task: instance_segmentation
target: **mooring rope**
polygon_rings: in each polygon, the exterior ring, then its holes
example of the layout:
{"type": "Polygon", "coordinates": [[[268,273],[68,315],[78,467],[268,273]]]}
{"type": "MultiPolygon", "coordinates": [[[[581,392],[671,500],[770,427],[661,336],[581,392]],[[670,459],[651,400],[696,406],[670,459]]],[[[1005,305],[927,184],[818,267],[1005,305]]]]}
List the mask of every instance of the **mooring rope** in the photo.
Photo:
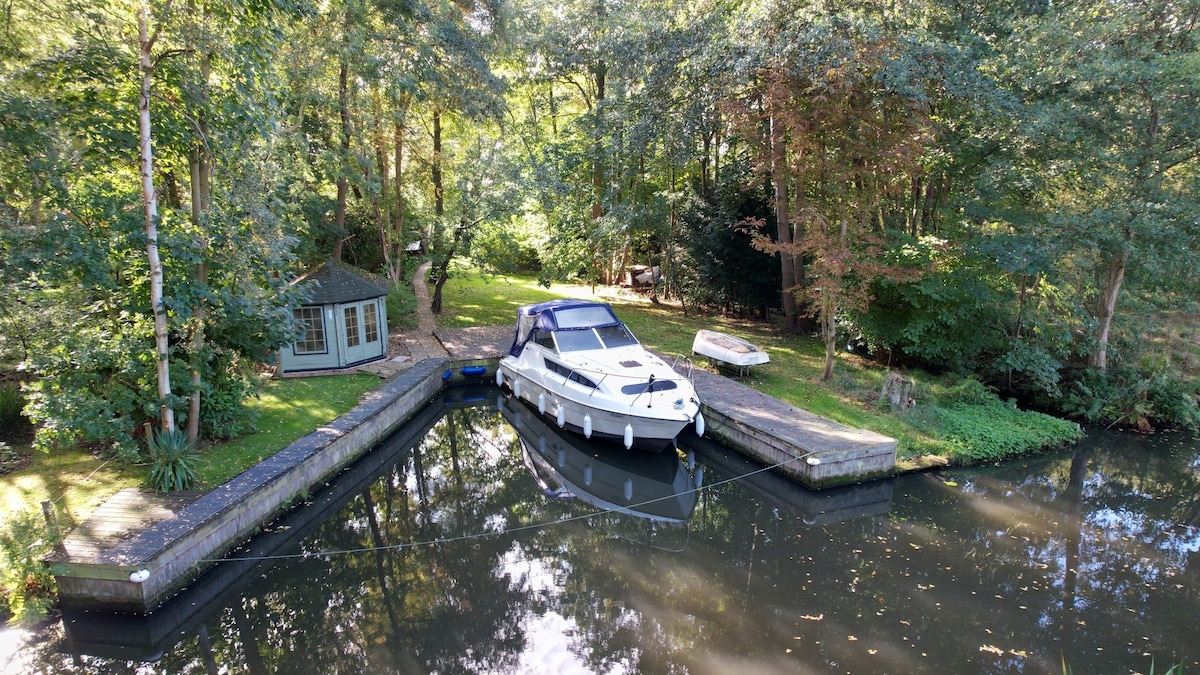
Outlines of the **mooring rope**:
{"type": "MultiPolygon", "coordinates": [[[[330,558],[335,556],[407,549],[419,547],[462,542],[492,537],[504,536],[553,527],[621,512],[618,508],[608,508],[585,514],[573,515],[546,522],[516,526],[496,532],[482,532],[386,545],[283,554],[237,556],[239,557],[203,558],[187,561],[168,561],[160,563],[141,562],[138,566],[143,569],[151,568],[160,569],[173,565],[215,564],[233,562],[254,562],[320,558],[330,558]]],[[[750,471],[706,485],[697,486],[687,490],[631,504],[621,509],[632,509],[694,493],[698,495],[701,491],[730,484],[805,459],[815,453],[811,452],[750,471]]]]}

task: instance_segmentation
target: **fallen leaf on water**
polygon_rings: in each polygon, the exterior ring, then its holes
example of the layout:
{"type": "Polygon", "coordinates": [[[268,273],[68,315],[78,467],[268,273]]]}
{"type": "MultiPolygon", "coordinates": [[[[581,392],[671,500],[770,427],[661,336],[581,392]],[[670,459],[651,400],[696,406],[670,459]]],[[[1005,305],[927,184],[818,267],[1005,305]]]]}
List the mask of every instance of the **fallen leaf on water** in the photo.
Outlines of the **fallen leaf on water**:
{"type": "Polygon", "coordinates": [[[1004,654],[1004,650],[996,646],[992,645],[984,645],[979,648],[979,652],[984,652],[993,654],[998,656],[1002,656],[1004,654]]]}

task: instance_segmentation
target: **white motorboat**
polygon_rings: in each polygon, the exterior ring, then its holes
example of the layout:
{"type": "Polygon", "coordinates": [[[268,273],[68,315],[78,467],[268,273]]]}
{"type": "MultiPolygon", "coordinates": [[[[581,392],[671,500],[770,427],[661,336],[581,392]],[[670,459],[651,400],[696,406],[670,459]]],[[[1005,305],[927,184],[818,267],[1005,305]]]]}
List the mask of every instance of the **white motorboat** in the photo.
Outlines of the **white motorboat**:
{"type": "Polygon", "coordinates": [[[694,354],[704,356],[716,362],[718,366],[736,369],[739,374],[746,374],[751,366],[764,364],[770,361],[769,354],[747,340],[721,332],[703,329],[698,331],[694,339],[692,350],[694,354]]]}
{"type": "Polygon", "coordinates": [[[556,421],[558,426],[586,436],[621,440],[626,447],[661,451],[689,424],[694,423],[698,434],[703,435],[704,427],[699,400],[691,382],[657,356],[644,349],[608,304],[596,302],[563,299],[519,307],[514,341],[508,355],[500,359],[496,382],[556,421]]]}

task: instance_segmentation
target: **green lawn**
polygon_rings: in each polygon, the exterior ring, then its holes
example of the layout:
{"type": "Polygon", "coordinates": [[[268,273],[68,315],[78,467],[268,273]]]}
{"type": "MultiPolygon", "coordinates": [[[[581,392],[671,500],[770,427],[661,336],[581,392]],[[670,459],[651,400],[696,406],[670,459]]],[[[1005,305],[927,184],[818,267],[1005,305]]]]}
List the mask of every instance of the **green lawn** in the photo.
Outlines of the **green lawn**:
{"type": "Polygon", "coordinates": [[[207,448],[204,452],[205,460],[197,469],[204,489],[215,487],[351,409],[364,394],[379,386],[382,382],[377,376],[363,373],[343,375],[272,380],[251,407],[258,413],[257,432],[207,448]]]}
{"type": "MultiPolygon", "coordinates": [[[[217,486],[282,448],[350,409],[365,393],[380,385],[379,377],[357,373],[337,376],[268,380],[259,398],[250,400],[249,405],[258,414],[257,433],[203,448],[198,472],[202,481],[201,489],[217,486]]],[[[80,449],[63,449],[48,453],[30,451],[30,462],[17,471],[0,477],[0,509],[5,515],[23,509],[38,509],[42,499],[53,499],[60,517],[69,524],[81,522],[108,497],[122,489],[143,485],[149,466],[132,466],[100,459],[80,449]]]]}

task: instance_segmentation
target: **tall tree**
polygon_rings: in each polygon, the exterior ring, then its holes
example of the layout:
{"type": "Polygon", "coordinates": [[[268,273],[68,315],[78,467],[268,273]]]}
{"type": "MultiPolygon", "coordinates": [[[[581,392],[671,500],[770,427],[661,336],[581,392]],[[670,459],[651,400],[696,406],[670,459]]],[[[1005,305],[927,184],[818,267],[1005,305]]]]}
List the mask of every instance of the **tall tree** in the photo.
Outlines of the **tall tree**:
{"type": "MultiPolygon", "coordinates": [[[[141,0],[138,10],[138,38],[141,81],[138,124],[140,140],[139,148],[142,188],[145,213],[146,247],[150,278],[150,302],[153,314],[159,412],[163,431],[169,433],[175,432],[174,410],[169,401],[171,394],[167,316],[167,310],[163,295],[163,268],[158,246],[158,197],[154,184],[154,169],[150,107],[156,59],[153,51],[159,35],[157,26],[150,32],[151,13],[150,0],[141,0]]],[[[169,14],[172,3],[168,0],[162,14],[169,14]]]]}
{"type": "Polygon", "coordinates": [[[1066,268],[1076,271],[1076,283],[1095,322],[1088,354],[1089,365],[1102,372],[1108,368],[1112,329],[1119,312],[1119,300],[1132,281],[1137,292],[1200,287],[1190,253],[1200,244],[1200,195],[1194,187],[1200,153],[1200,120],[1195,113],[1200,90],[1196,58],[1200,25],[1200,3],[1193,0],[1143,0],[1120,2],[1100,1],[1053,4],[1044,15],[1027,20],[1012,38],[1008,74],[1029,108],[1024,128],[1030,149],[1028,167],[1044,190],[1046,234],[1057,246],[1066,268]]]}

